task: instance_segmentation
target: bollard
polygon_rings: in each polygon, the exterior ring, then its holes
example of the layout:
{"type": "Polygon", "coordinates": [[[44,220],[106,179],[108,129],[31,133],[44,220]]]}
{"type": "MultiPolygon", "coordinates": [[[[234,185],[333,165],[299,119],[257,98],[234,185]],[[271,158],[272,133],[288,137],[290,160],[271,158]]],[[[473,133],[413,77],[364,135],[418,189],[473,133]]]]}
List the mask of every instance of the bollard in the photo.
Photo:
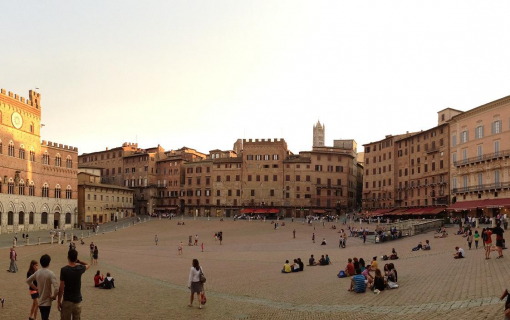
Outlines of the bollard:
{"type": "Polygon", "coordinates": [[[41,244],[40,237],[38,237],[38,245],[40,245],[41,244]]]}
{"type": "Polygon", "coordinates": [[[87,237],[90,237],[90,231],[88,231],[88,233],[87,237]]]}
{"type": "Polygon", "coordinates": [[[103,230],[102,234],[105,234],[105,228],[103,228],[103,230]]]}
{"type": "Polygon", "coordinates": [[[117,225],[115,225],[115,231],[117,231],[117,225]]]}
{"type": "Polygon", "coordinates": [[[377,217],[377,225],[380,225],[380,217],[377,217]]]}
{"type": "Polygon", "coordinates": [[[29,245],[29,239],[27,236],[25,239],[25,245],[29,245]]]}
{"type": "Polygon", "coordinates": [[[13,247],[16,247],[16,243],[17,243],[16,239],[13,239],[13,247]]]}
{"type": "Polygon", "coordinates": [[[479,218],[475,218],[475,228],[479,228],[479,218]]]}
{"type": "Polygon", "coordinates": [[[62,243],[61,242],[61,237],[59,234],[58,239],[58,244],[62,243]]]}
{"type": "Polygon", "coordinates": [[[264,222],[266,222],[266,217],[264,215],[264,222]]]}
{"type": "Polygon", "coordinates": [[[85,238],[84,237],[83,232],[81,232],[81,239],[85,238]]]}
{"type": "Polygon", "coordinates": [[[53,244],[54,238],[53,234],[51,237],[51,244],[53,244]]]}
{"type": "Polygon", "coordinates": [[[210,216],[208,216],[208,221],[210,221],[210,216]]]}
{"type": "Polygon", "coordinates": [[[70,240],[71,242],[74,241],[74,235],[75,234],[71,233],[71,239],[70,240]]]}

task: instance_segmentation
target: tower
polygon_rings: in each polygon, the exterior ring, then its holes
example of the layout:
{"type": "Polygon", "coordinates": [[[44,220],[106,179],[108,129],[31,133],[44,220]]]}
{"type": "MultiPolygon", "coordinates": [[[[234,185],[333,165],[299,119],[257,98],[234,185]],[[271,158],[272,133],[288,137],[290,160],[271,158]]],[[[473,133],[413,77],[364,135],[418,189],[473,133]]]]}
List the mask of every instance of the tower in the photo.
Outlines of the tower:
{"type": "Polygon", "coordinates": [[[313,130],[313,147],[322,147],[326,144],[324,144],[325,138],[325,126],[324,124],[320,125],[322,124],[318,121],[316,125],[314,125],[313,130]]]}

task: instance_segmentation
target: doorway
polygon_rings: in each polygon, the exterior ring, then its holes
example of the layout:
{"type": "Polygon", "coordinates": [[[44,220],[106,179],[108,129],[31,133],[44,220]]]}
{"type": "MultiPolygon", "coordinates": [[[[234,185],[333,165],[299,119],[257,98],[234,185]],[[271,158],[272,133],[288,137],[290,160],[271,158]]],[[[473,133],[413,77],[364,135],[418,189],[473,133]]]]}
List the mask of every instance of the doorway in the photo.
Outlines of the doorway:
{"type": "Polygon", "coordinates": [[[60,227],[60,213],[58,212],[57,211],[54,215],[54,229],[59,229],[60,227]]]}

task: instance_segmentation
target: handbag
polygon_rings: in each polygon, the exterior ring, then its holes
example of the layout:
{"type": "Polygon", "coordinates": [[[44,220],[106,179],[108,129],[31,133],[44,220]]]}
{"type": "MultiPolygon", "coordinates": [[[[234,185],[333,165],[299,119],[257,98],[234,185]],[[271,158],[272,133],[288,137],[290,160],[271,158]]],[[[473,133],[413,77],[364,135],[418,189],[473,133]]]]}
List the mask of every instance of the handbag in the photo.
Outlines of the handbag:
{"type": "Polygon", "coordinates": [[[206,292],[202,292],[201,295],[201,304],[204,305],[206,304],[207,300],[205,293],[206,292]]]}
{"type": "Polygon", "coordinates": [[[199,280],[201,284],[202,282],[202,284],[206,282],[206,278],[202,271],[202,269],[200,269],[199,280]]]}

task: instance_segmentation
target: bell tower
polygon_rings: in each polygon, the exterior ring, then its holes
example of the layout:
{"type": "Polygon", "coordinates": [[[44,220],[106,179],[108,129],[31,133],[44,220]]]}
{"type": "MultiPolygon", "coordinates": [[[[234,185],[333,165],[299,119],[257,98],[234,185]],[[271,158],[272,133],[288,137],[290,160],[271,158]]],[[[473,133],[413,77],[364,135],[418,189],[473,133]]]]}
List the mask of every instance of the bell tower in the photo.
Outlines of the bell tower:
{"type": "Polygon", "coordinates": [[[314,124],[313,131],[313,147],[321,147],[325,146],[325,126],[323,123],[322,126],[319,120],[315,126],[314,124]]]}

